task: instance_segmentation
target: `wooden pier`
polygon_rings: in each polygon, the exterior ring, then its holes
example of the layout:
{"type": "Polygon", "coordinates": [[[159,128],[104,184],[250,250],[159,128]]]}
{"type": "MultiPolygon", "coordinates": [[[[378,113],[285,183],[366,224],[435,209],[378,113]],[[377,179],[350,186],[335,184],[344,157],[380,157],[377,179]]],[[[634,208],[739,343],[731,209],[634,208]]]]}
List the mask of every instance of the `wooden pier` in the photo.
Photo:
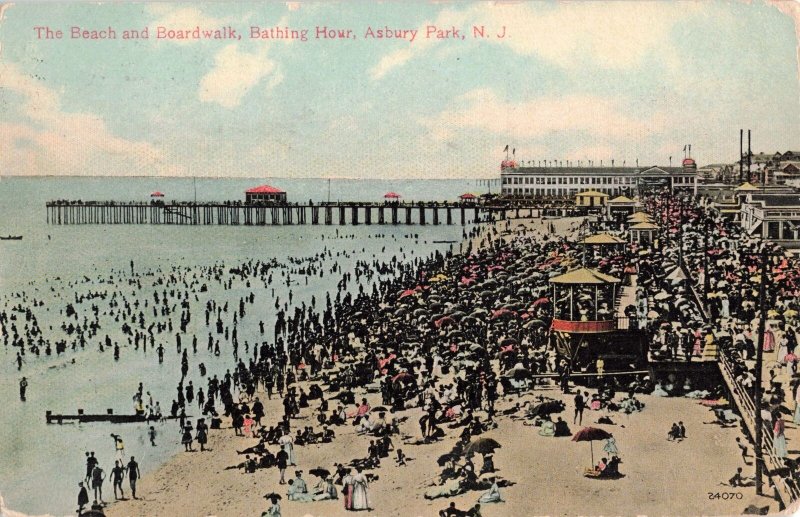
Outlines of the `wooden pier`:
{"type": "MultiPolygon", "coordinates": [[[[54,414],[49,410],[46,411],[46,420],[47,424],[61,424],[72,421],[80,423],[95,422],[120,423],[133,423],[140,422],[155,421],[155,419],[148,419],[145,415],[133,414],[114,414],[113,409],[107,409],[106,414],[85,414],[83,409],[78,409],[76,414],[54,414]]],[[[180,417],[165,416],[161,418],[170,419],[176,419],[180,417]]]]}
{"type": "Polygon", "coordinates": [[[141,224],[258,226],[279,225],[409,225],[474,224],[510,218],[537,217],[544,213],[541,208],[530,206],[514,207],[467,203],[443,203],[429,202],[407,203],[384,203],[348,202],[262,205],[234,202],[220,203],[162,202],[64,201],[46,202],[47,223],[57,225],[102,224],[141,224]]]}

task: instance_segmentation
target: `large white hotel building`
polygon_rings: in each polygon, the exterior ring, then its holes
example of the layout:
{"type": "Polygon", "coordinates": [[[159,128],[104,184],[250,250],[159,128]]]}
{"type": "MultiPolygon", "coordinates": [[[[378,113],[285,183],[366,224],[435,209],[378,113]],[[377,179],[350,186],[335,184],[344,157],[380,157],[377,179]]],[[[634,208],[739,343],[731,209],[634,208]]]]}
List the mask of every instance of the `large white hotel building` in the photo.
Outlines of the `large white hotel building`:
{"type": "Polygon", "coordinates": [[[679,191],[697,193],[697,167],[693,158],[685,158],[681,167],[641,167],[553,166],[549,167],[533,166],[520,166],[516,161],[506,160],[501,163],[502,195],[517,197],[548,196],[573,196],[580,192],[589,190],[602,192],[612,196],[624,195],[631,196],[641,192],[659,190],[679,191]]]}

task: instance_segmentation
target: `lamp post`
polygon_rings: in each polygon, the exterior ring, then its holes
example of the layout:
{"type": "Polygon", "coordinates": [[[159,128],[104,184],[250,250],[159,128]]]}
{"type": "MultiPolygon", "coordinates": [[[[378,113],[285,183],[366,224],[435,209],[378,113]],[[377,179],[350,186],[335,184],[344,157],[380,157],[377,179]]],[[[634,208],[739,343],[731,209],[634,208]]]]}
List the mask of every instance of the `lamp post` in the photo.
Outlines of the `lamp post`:
{"type": "Polygon", "coordinates": [[[709,219],[705,218],[705,227],[704,238],[703,261],[704,280],[703,291],[703,303],[707,311],[708,309],[708,296],[710,288],[709,263],[708,259],[709,245],[709,236],[710,230],[709,219]]]}
{"type": "Polygon", "coordinates": [[[768,253],[767,246],[762,243],[761,258],[762,266],[759,293],[759,303],[760,311],[758,335],[758,346],[756,352],[754,405],[755,409],[755,442],[754,446],[756,474],[756,491],[757,495],[763,495],[763,420],[761,414],[763,349],[767,310],[766,291],[768,263],[768,253]]]}
{"type": "Polygon", "coordinates": [[[679,267],[683,268],[683,242],[684,234],[683,236],[684,216],[684,202],[683,198],[679,198],[679,207],[680,213],[678,230],[679,242],[679,262],[678,260],[679,267]]]}

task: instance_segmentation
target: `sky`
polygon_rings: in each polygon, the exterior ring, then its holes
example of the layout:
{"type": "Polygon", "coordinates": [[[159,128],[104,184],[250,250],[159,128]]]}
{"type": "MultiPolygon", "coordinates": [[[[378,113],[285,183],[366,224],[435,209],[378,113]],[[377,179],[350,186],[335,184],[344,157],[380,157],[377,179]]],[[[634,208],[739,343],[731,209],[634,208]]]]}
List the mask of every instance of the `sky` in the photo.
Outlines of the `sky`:
{"type": "Polygon", "coordinates": [[[669,165],[681,161],[686,143],[699,164],[737,161],[739,128],[753,129],[753,152],[800,150],[800,92],[797,30],[788,10],[799,5],[725,2],[617,2],[445,3],[108,3],[5,4],[0,9],[0,175],[87,175],[381,178],[489,178],[498,176],[505,145],[509,145],[518,161],[562,160],[669,165]],[[157,39],[157,28],[180,29],[232,27],[242,39],[207,40],[157,39]],[[250,27],[308,29],[308,41],[250,38],[250,27]],[[417,29],[414,40],[369,38],[368,29],[417,29]],[[113,28],[117,39],[91,40],[71,37],[73,26],[85,31],[113,28]],[[317,26],[353,31],[350,39],[316,39],[317,26]],[[427,26],[460,30],[457,38],[427,38],[427,26]],[[148,27],[149,39],[122,39],[124,30],[148,27]],[[35,26],[63,31],[62,39],[38,38],[35,26]],[[483,26],[487,37],[476,37],[473,28],[483,26]]]}

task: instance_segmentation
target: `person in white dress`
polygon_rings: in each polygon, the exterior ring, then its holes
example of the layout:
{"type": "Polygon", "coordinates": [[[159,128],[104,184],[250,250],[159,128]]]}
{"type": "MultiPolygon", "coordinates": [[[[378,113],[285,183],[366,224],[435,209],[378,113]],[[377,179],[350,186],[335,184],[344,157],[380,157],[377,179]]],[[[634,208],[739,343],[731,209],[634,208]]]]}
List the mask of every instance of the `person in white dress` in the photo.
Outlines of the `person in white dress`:
{"type": "Polygon", "coordinates": [[[284,435],[279,439],[279,443],[288,456],[288,464],[292,466],[296,465],[295,456],[293,448],[293,440],[291,436],[288,432],[284,432],[284,435]]]}
{"type": "Polygon", "coordinates": [[[371,509],[368,494],[368,482],[366,477],[359,468],[356,468],[356,473],[353,477],[352,510],[367,510],[371,509]]]}

